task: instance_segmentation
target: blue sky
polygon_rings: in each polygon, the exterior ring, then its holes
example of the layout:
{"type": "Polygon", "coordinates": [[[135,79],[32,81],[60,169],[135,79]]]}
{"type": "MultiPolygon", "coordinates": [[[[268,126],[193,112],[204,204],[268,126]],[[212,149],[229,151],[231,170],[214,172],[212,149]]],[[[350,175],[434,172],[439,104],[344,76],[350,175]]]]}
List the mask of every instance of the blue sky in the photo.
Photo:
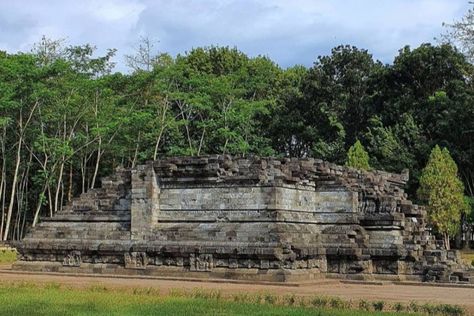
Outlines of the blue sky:
{"type": "Polygon", "coordinates": [[[378,59],[390,63],[400,48],[406,45],[417,46],[424,42],[432,42],[443,30],[442,23],[460,19],[470,6],[468,1],[460,0],[277,0],[187,0],[99,0],[95,1],[37,0],[3,0],[0,12],[0,49],[12,52],[27,51],[44,35],[52,39],[65,38],[69,44],[91,43],[97,46],[99,52],[111,47],[118,49],[116,59],[118,70],[125,70],[123,55],[131,53],[141,35],[154,40],[156,50],[173,54],[182,53],[194,47],[210,45],[225,45],[236,46],[249,55],[267,55],[284,67],[296,64],[311,65],[318,55],[329,54],[331,48],[340,44],[348,44],[367,49],[378,59]]]}

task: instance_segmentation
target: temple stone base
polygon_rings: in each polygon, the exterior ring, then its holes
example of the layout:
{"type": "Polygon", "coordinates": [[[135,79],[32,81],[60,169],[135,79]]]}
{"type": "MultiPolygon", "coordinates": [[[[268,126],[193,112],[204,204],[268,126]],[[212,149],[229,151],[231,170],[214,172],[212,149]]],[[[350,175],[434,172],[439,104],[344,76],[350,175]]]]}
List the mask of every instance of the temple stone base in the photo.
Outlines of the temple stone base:
{"type": "MultiPolygon", "coordinates": [[[[223,279],[259,282],[278,282],[307,283],[326,277],[317,269],[308,269],[303,271],[287,269],[273,270],[269,270],[241,268],[234,269],[220,268],[216,268],[211,271],[191,271],[184,267],[149,267],[146,269],[126,269],[123,265],[105,264],[84,264],[79,267],[66,267],[59,263],[55,262],[22,262],[14,265],[13,269],[32,272],[49,272],[73,274],[90,274],[113,275],[138,276],[149,276],[171,278],[202,279],[223,279]]],[[[367,280],[371,279],[370,276],[367,280]]]]}
{"type": "Polygon", "coordinates": [[[93,189],[73,200],[71,204],[51,218],[45,218],[16,246],[21,256],[12,268],[20,270],[74,273],[87,273],[230,279],[281,282],[305,282],[324,277],[360,280],[413,280],[470,283],[472,278],[455,251],[447,251],[430,234],[426,226],[426,211],[408,200],[402,188],[408,180],[408,173],[394,174],[378,171],[362,171],[312,159],[236,158],[228,156],[166,158],[130,169],[119,169],[111,176],[103,179],[101,188],[93,189]]]}

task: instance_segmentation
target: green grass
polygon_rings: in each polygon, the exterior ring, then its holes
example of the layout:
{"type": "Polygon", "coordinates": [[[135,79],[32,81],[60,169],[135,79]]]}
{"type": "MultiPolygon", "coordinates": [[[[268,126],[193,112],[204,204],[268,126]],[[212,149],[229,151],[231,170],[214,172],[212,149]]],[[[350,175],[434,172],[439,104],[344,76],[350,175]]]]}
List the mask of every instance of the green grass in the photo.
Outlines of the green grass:
{"type": "Polygon", "coordinates": [[[0,264],[7,264],[12,263],[17,260],[16,259],[17,254],[15,250],[8,249],[4,248],[0,248],[0,264]]]}
{"type": "MultiPolygon", "coordinates": [[[[161,295],[157,289],[109,289],[98,286],[86,289],[79,289],[67,288],[54,283],[42,286],[26,283],[0,284],[0,315],[184,315],[188,316],[197,315],[315,315],[355,316],[370,315],[416,315],[416,313],[404,313],[366,311],[357,309],[358,303],[346,301],[336,298],[326,298],[322,297],[306,298],[296,297],[292,295],[282,296],[277,296],[270,293],[253,293],[237,294],[227,297],[222,297],[220,291],[209,291],[198,289],[192,291],[174,290],[166,295],[161,295]]],[[[371,304],[367,304],[367,308],[371,309],[371,304]]]]}

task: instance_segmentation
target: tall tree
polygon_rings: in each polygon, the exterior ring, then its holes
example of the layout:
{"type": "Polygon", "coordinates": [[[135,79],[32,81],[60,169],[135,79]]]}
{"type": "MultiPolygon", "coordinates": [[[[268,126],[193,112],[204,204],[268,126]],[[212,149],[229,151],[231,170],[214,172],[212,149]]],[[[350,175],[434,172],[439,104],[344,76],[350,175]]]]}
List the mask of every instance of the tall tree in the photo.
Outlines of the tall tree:
{"type": "Polygon", "coordinates": [[[442,149],[436,144],[431,153],[427,165],[423,170],[420,179],[420,186],[418,191],[418,195],[421,200],[427,203],[428,213],[431,221],[437,230],[443,237],[446,249],[450,250],[450,237],[453,237],[458,231],[462,213],[466,211],[466,203],[464,197],[464,188],[462,183],[458,177],[458,169],[447,148],[442,149]]]}

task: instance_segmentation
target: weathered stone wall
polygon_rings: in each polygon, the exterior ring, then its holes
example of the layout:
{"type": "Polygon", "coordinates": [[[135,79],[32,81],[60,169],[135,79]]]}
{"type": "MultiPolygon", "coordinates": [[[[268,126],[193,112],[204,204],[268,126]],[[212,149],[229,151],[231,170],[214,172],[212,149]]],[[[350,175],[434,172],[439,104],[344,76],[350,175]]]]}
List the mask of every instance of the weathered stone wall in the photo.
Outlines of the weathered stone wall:
{"type": "Polygon", "coordinates": [[[408,201],[403,189],[409,174],[394,174],[378,171],[368,172],[340,166],[313,159],[235,158],[228,156],[210,156],[206,157],[179,157],[162,159],[130,170],[119,169],[114,176],[103,179],[101,188],[92,190],[78,198],[62,212],[49,219],[44,219],[18,246],[22,258],[14,267],[20,269],[51,271],[167,275],[232,278],[279,281],[306,280],[323,276],[361,278],[374,278],[468,281],[455,255],[440,248],[426,228],[426,211],[408,201]]]}

